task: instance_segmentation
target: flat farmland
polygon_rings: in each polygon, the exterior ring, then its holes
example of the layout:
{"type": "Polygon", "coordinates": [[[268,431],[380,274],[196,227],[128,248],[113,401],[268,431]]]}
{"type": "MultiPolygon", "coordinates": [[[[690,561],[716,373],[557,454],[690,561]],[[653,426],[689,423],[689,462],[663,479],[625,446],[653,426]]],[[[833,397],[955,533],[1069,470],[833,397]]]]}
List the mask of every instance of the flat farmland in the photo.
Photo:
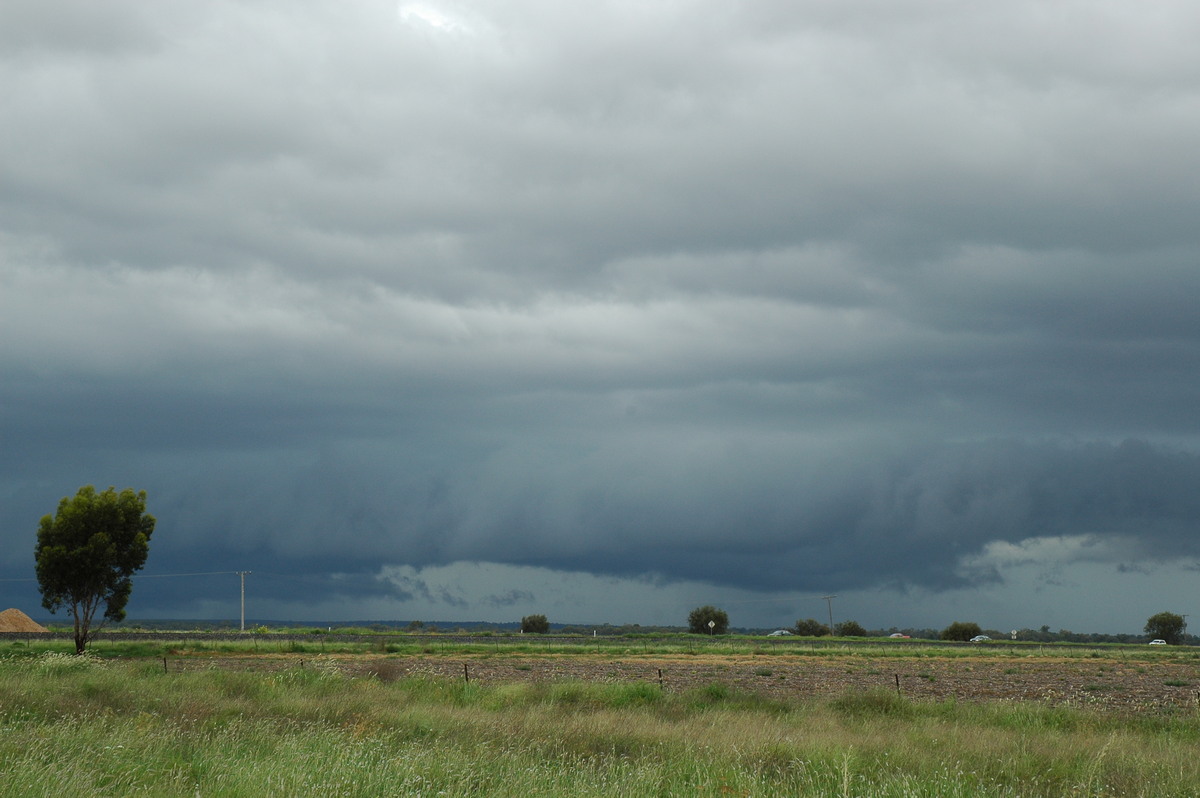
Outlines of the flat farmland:
{"type": "Polygon", "coordinates": [[[468,681],[482,685],[567,682],[652,683],[669,692],[680,692],[715,684],[777,700],[838,697],[847,693],[883,688],[915,701],[1027,701],[1119,711],[1172,711],[1200,707],[1200,652],[1093,652],[1069,657],[1043,653],[985,652],[973,656],[933,649],[905,654],[836,653],[806,654],[624,654],[620,652],[520,654],[461,651],[391,655],[302,653],[245,655],[179,651],[167,656],[164,667],[172,671],[215,667],[234,670],[275,670],[331,663],[348,675],[392,680],[423,676],[468,681]]]}
{"type": "Polygon", "coordinates": [[[548,640],[440,641],[259,638],[100,641],[87,657],[68,654],[69,641],[11,641],[0,654],[0,796],[113,795],[277,797],[298,795],[595,796],[685,795],[1027,798],[1031,796],[1195,796],[1200,782],[1200,657],[1195,649],[1124,647],[1078,649],[1014,645],[811,644],[805,642],[600,640],[585,646],[548,640]]]}

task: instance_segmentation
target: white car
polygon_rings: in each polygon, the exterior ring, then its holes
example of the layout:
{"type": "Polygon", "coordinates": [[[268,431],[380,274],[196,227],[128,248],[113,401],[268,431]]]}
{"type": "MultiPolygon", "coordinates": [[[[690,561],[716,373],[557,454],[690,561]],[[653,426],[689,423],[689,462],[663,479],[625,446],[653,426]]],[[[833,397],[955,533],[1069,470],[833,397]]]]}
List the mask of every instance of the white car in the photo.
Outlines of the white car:
{"type": "Polygon", "coordinates": [[[985,635],[978,635],[972,638],[968,641],[974,643],[979,643],[992,640],[989,636],[985,635]]]}
{"type": "Polygon", "coordinates": [[[1150,641],[1149,645],[1167,645],[1167,642],[1163,639],[1155,639],[1150,641]]]}
{"type": "Polygon", "coordinates": [[[772,637],[781,636],[788,636],[792,634],[789,630],[780,629],[772,632],[767,635],[772,637]]]}

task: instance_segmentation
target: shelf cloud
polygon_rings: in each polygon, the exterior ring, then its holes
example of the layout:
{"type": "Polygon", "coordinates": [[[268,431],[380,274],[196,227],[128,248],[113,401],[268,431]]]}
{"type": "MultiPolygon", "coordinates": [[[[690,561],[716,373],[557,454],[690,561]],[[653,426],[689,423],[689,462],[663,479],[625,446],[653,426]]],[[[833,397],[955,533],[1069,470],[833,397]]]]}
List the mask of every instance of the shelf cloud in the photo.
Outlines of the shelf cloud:
{"type": "MultiPolygon", "coordinates": [[[[0,12],[0,437],[1,604],[37,609],[31,557],[38,518],[83,484],[144,488],[159,522],[146,574],[254,570],[246,590],[264,618],[510,620],[538,611],[554,622],[681,624],[696,603],[726,604],[734,626],[776,626],[821,613],[820,595],[838,593],[838,611],[871,627],[940,625],[961,618],[1004,629],[1055,623],[1094,631],[1136,631],[1157,610],[1184,611],[1200,553],[1196,400],[1200,393],[1200,248],[1198,11],[1182,1],[1143,6],[1018,2],[990,8],[911,1],[847,5],[594,2],[584,10],[549,1],[301,4],[270,1],[167,8],[145,3],[5,3],[0,12]]],[[[230,612],[238,596],[218,579],[139,580],[130,617],[201,617],[230,612]]]]}

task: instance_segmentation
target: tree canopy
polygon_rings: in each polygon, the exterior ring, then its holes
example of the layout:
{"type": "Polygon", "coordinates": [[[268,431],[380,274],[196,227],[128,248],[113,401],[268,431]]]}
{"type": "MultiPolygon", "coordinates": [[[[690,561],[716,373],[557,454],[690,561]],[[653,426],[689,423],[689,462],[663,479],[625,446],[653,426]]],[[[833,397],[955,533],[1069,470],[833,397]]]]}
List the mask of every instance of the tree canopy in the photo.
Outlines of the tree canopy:
{"type": "Polygon", "coordinates": [[[146,493],[125,489],[119,493],[112,487],[98,493],[92,485],[81,487],[74,497],[63,497],[54,516],[46,515],[40,520],[35,551],[36,572],[45,608],[54,614],[65,605],[73,616],[76,651],[80,654],[104,622],[94,628],[93,621],[100,606],[104,604],[103,620],[118,622],[125,618],[125,608],[132,591],[132,574],[143,567],[148,555],[149,540],[155,528],[156,518],[146,513],[146,493]]]}
{"type": "Polygon", "coordinates": [[[955,621],[943,630],[940,635],[940,639],[948,641],[968,641],[972,638],[981,634],[982,630],[978,623],[955,621]]]}
{"type": "Polygon", "coordinates": [[[828,625],[811,618],[803,620],[797,620],[793,628],[796,634],[802,636],[818,637],[830,634],[828,625]]]}
{"type": "Polygon", "coordinates": [[[857,621],[851,620],[840,622],[835,625],[835,635],[842,637],[847,637],[851,636],[858,637],[863,637],[867,636],[867,630],[860,624],[857,621]]]}
{"type": "Polygon", "coordinates": [[[723,634],[728,630],[729,620],[726,612],[711,605],[706,605],[692,610],[688,617],[689,631],[693,633],[706,634],[723,634]]]}
{"type": "Polygon", "coordinates": [[[541,614],[533,614],[535,615],[524,616],[521,620],[521,629],[522,633],[546,634],[550,629],[547,617],[541,614]]]}
{"type": "Polygon", "coordinates": [[[1143,631],[1152,638],[1161,639],[1172,645],[1177,645],[1182,641],[1186,626],[1185,618],[1181,615],[1164,611],[1149,617],[1143,631]]]}

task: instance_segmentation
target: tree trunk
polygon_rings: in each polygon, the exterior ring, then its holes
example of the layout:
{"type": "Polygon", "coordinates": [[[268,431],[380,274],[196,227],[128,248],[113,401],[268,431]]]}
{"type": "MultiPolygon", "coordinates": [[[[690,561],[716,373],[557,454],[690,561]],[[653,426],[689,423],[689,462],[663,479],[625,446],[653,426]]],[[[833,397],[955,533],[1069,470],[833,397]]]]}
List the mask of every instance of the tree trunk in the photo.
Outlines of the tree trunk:
{"type": "Polygon", "coordinates": [[[90,626],[90,614],[86,608],[80,608],[77,604],[72,607],[72,613],[74,621],[74,638],[76,649],[76,654],[81,655],[84,653],[88,639],[88,633],[90,626]]]}

